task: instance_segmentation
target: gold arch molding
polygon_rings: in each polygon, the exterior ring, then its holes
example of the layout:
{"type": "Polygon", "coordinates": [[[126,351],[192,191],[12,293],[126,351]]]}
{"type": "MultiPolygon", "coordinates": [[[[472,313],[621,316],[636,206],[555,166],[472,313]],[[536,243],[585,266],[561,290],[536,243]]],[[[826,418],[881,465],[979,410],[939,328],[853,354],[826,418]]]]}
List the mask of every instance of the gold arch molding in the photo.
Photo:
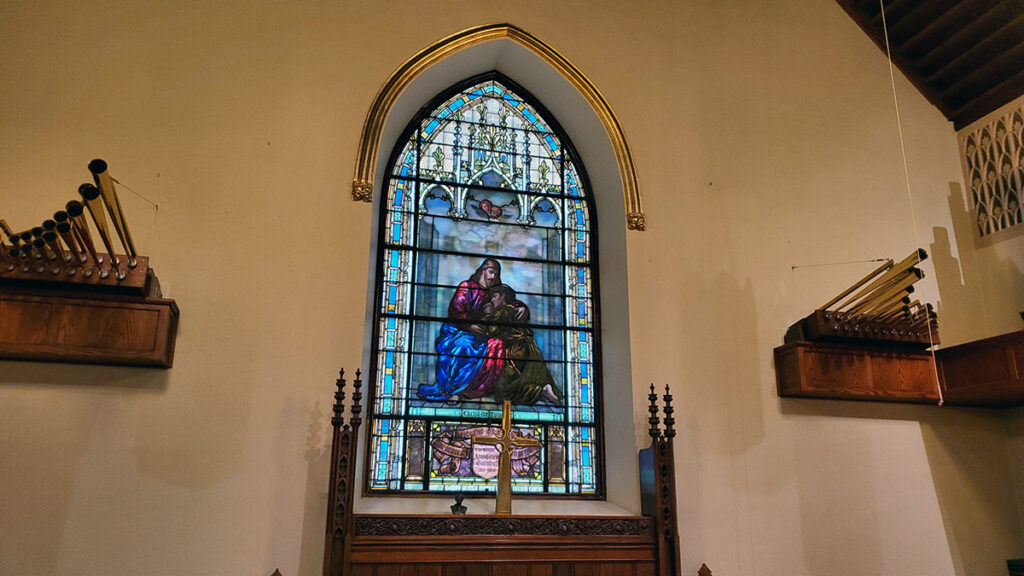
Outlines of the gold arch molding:
{"type": "Polygon", "coordinates": [[[628,143],[620,123],[607,101],[594,84],[570,61],[547,43],[518,27],[505,23],[485,25],[464,30],[433,43],[404,62],[387,80],[376,96],[367,115],[361,134],[356,167],[352,187],[352,200],[372,202],[377,155],[383,128],[388,114],[402,92],[418,76],[432,65],[457,52],[476,45],[495,40],[508,39],[516,42],[530,50],[561,73],[584,97],[591,105],[604,126],[609,137],[617,160],[626,208],[628,229],[643,231],[646,226],[634,163],[628,143]]]}

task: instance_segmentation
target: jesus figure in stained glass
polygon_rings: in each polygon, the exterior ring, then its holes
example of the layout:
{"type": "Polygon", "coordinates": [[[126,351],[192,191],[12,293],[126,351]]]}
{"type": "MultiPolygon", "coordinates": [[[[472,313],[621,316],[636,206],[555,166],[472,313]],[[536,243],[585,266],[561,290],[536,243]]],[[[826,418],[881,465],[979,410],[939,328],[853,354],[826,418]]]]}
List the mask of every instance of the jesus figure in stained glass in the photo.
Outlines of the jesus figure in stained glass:
{"type": "Polygon", "coordinates": [[[420,385],[416,393],[421,399],[452,402],[489,396],[500,402],[506,399],[518,404],[534,404],[541,401],[560,406],[561,398],[531,329],[526,326],[530,318],[529,307],[517,297],[513,288],[501,282],[501,263],[494,259],[486,259],[469,279],[460,283],[449,304],[447,321],[443,324],[435,342],[438,358],[434,383],[420,385]]]}

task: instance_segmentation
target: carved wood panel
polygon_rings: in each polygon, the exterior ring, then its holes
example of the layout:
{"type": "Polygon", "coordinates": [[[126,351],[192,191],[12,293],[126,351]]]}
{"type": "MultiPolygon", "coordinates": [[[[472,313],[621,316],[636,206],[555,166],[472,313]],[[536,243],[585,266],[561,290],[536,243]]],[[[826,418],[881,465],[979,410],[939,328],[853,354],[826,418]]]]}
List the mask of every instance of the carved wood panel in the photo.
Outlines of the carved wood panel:
{"type": "Polygon", "coordinates": [[[352,576],[653,576],[655,572],[654,562],[566,562],[532,563],[516,562],[514,563],[457,563],[435,564],[428,563],[410,564],[385,563],[379,564],[354,564],[351,572],[352,576]]]}
{"type": "Polygon", "coordinates": [[[9,291],[0,291],[0,359],[170,367],[173,361],[179,311],[174,301],[165,299],[82,295],[73,296],[37,291],[9,291]]]}
{"type": "Polygon", "coordinates": [[[939,399],[933,359],[930,351],[898,350],[889,348],[826,343],[795,342],[775,349],[775,364],[779,396],[869,400],[937,404],[939,399]]]}

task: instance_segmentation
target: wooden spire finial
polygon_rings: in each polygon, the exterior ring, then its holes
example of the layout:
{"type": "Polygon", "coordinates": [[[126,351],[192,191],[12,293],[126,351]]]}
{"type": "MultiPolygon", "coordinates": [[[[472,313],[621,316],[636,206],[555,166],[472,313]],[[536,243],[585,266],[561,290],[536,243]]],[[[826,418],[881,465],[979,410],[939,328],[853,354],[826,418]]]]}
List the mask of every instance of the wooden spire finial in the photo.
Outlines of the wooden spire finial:
{"type": "Polygon", "coordinates": [[[698,571],[698,576],[712,576],[712,572],[711,571],[706,565],[707,564],[702,563],[701,567],[698,571]]]}
{"type": "Polygon", "coordinates": [[[671,404],[673,398],[670,393],[669,386],[665,385],[665,393],[663,397],[664,403],[664,421],[665,427],[664,436],[667,438],[674,438],[676,432],[673,427],[675,421],[673,415],[674,409],[671,404]]]}
{"type": "Polygon", "coordinates": [[[661,432],[659,428],[660,421],[657,414],[658,410],[657,403],[657,396],[653,382],[650,386],[650,392],[648,395],[649,403],[649,407],[648,409],[650,416],[648,420],[650,425],[649,434],[652,438],[656,438],[660,436],[661,432]]]}
{"type": "Polygon", "coordinates": [[[353,382],[353,386],[351,414],[350,422],[354,428],[359,426],[361,423],[361,415],[362,407],[360,403],[362,398],[361,387],[362,387],[361,370],[357,368],[355,378],[353,382]]]}
{"type": "Polygon", "coordinates": [[[344,400],[345,396],[344,388],[346,383],[344,376],[344,370],[342,367],[339,371],[339,377],[336,381],[336,385],[337,389],[334,395],[335,399],[335,403],[333,407],[333,415],[331,419],[331,423],[335,428],[340,427],[343,423],[344,400]]]}

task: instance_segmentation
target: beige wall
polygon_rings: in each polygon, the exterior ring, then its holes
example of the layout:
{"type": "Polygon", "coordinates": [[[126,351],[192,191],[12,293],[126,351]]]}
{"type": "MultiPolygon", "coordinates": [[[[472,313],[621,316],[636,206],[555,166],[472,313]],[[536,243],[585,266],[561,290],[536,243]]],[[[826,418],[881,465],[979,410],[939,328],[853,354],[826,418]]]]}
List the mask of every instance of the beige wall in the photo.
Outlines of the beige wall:
{"type": "MultiPolygon", "coordinates": [[[[915,247],[951,241],[950,258],[959,257],[948,198],[962,184],[953,127],[897,74],[896,78],[908,161],[904,169],[887,65],[878,50],[832,2],[519,2],[510,9],[494,3],[415,2],[77,3],[0,0],[0,160],[2,215],[14,225],[40,220],[71,196],[92,157],[105,157],[120,180],[161,207],[124,195],[140,251],[151,256],[165,287],[183,310],[176,361],[172,371],[0,362],[0,574],[257,574],[313,575],[319,570],[326,483],[327,415],[335,369],[361,359],[371,224],[370,207],[347,200],[358,132],[368,105],[387,75],[409,55],[446,34],[480,23],[509,20],[553,44],[591,77],[617,111],[633,147],[651,229],[627,234],[629,313],[637,436],[642,428],[643,388],[652,381],[674,385],[681,431],[677,455],[685,572],[706,562],[719,574],[1003,574],[1005,558],[1024,556],[1020,497],[1013,494],[1008,450],[1020,450],[1020,422],[986,411],[783,400],[775,396],[771,351],[788,325],[872,267],[868,264],[791,269],[796,265],[903,256],[915,247]]],[[[973,338],[997,325],[951,309],[950,337],[973,338]]],[[[994,260],[978,264],[997,291],[1020,279],[1020,266],[994,260]]],[[[944,269],[936,260],[940,280],[922,290],[929,299],[957,300],[942,289],[944,269]]]]}
{"type": "MultiPolygon", "coordinates": [[[[959,333],[966,340],[1019,330],[1020,313],[1024,308],[1024,230],[1009,229],[995,236],[996,242],[977,241],[972,211],[967,203],[966,193],[950,194],[950,212],[955,215],[953,225],[956,244],[960,246],[961,275],[950,274],[940,277],[939,287],[948,308],[957,314],[957,319],[968,318],[974,322],[964,322],[965,330],[959,333]]],[[[1019,516],[1024,519],[1024,409],[1017,408],[1003,413],[1008,441],[1009,476],[1014,483],[1019,516]]],[[[1020,97],[957,132],[961,145],[968,134],[1002,116],[1024,105],[1024,97],[1020,97]]]]}

